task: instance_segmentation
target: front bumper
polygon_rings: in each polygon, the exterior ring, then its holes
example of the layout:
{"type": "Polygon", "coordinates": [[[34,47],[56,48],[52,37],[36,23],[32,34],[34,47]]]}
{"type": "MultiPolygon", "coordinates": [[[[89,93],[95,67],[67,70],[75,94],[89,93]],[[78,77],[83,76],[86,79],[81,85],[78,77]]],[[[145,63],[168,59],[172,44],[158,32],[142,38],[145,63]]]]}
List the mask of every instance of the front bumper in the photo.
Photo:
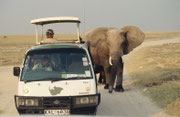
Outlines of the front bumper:
{"type": "Polygon", "coordinates": [[[16,96],[15,94],[15,101],[16,107],[20,115],[21,114],[45,114],[45,110],[53,110],[64,109],[68,109],[70,110],[70,114],[95,114],[98,106],[100,104],[100,100],[101,98],[100,94],[96,94],[94,95],[90,95],[76,96],[58,97],[38,97],[20,96],[16,96]],[[18,98],[29,98],[33,99],[34,98],[38,98],[40,103],[39,106],[35,107],[36,106],[21,106],[17,105],[17,102],[18,98]],[[94,104],[83,104],[79,105],[75,104],[74,100],[75,98],[84,97],[89,97],[92,96],[98,96],[98,103],[94,104]]]}

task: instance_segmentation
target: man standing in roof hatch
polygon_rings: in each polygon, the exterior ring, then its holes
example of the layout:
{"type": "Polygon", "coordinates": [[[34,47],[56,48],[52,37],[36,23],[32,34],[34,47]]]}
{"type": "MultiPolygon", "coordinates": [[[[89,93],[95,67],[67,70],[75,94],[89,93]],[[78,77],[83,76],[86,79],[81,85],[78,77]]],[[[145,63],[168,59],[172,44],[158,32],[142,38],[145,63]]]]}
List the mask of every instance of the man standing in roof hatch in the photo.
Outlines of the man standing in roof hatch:
{"type": "Polygon", "coordinates": [[[54,31],[52,29],[48,29],[46,32],[46,38],[42,41],[40,42],[43,43],[56,43],[58,41],[52,37],[54,37],[54,31]]]}

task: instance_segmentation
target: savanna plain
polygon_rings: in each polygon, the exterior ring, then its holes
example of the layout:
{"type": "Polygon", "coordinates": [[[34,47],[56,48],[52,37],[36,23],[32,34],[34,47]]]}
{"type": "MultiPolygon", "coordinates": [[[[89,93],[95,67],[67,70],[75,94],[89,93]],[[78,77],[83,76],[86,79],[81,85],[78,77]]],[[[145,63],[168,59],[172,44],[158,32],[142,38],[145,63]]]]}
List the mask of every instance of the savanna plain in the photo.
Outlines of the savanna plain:
{"type": "MultiPolygon", "coordinates": [[[[149,98],[160,107],[169,115],[176,116],[180,116],[180,41],[176,43],[170,43],[174,40],[180,40],[180,31],[167,31],[165,32],[145,32],[146,37],[144,43],[150,43],[152,42],[157,43],[161,41],[165,42],[168,41],[168,43],[161,43],[149,46],[145,46],[131,53],[128,58],[125,62],[125,66],[128,73],[132,78],[134,86],[140,90],[143,94],[149,98]]],[[[21,66],[24,55],[27,49],[34,45],[35,45],[35,35],[27,34],[25,35],[0,35],[0,67],[11,66],[21,66]]],[[[56,35],[55,38],[59,37],[64,35],[56,35]]],[[[1,91],[0,94],[1,97],[1,91]]]]}

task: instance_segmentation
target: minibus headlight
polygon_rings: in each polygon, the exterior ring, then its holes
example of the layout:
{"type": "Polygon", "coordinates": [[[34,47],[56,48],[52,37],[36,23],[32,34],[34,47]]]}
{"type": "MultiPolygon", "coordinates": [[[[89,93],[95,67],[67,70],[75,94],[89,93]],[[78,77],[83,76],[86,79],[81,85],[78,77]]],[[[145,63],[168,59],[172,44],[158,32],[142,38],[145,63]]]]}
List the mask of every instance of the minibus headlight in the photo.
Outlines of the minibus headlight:
{"type": "Polygon", "coordinates": [[[89,97],[89,103],[92,103],[97,105],[98,103],[98,96],[91,96],[93,97],[89,97]]]}
{"type": "Polygon", "coordinates": [[[90,104],[97,105],[98,103],[98,96],[89,96],[87,97],[78,97],[74,99],[74,104],[77,105],[90,104]]]}
{"type": "Polygon", "coordinates": [[[40,99],[36,98],[29,98],[21,97],[17,97],[16,99],[17,107],[18,107],[22,106],[20,107],[24,106],[28,106],[26,107],[31,106],[36,107],[41,105],[40,102],[41,102],[40,99]]]}
{"type": "Polygon", "coordinates": [[[38,106],[38,99],[25,99],[25,105],[28,106],[38,106]]]}
{"type": "Polygon", "coordinates": [[[89,98],[87,97],[78,97],[77,99],[76,97],[75,103],[79,105],[80,104],[88,104],[89,102],[89,98]]]}

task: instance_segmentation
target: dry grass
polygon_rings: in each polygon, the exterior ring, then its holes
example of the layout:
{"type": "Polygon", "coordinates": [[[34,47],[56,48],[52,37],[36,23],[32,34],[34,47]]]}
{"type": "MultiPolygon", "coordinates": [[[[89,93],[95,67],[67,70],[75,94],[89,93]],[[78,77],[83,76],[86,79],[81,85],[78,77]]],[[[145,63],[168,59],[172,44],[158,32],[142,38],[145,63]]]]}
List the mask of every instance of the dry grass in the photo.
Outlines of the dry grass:
{"type": "MultiPolygon", "coordinates": [[[[176,103],[176,100],[180,99],[180,58],[180,43],[175,43],[177,44],[165,44],[163,45],[144,48],[135,53],[132,53],[131,57],[128,60],[128,65],[127,63],[128,70],[130,74],[136,81],[135,85],[142,89],[145,94],[153,99],[160,107],[165,108],[169,114],[175,113],[176,108],[179,108],[180,105],[177,105],[180,103],[176,103]]],[[[180,116],[180,114],[176,112],[177,115],[180,116]]]]}
{"type": "Polygon", "coordinates": [[[72,40],[77,39],[77,34],[56,34],[54,38],[58,40],[72,40]]]}
{"type": "Polygon", "coordinates": [[[26,34],[28,35],[0,35],[0,45],[3,46],[11,46],[26,45],[31,45],[35,44],[35,35],[29,34],[30,35],[26,34]]]}
{"type": "Polygon", "coordinates": [[[35,44],[35,35],[0,35],[0,66],[14,65],[18,65],[22,62],[24,54],[28,48],[35,44]]]}
{"type": "Polygon", "coordinates": [[[166,106],[165,111],[171,115],[175,115],[180,116],[180,98],[177,99],[171,103],[166,106]]]}
{"type": "MultiPolygon", "coordinates": [[[[17,65],[21,64],[24,55],[27,50],[34,45],[35,45],[35,36],[34,34],[30,34],[28,35],[0,35],[0,66],[17,65]]],[[[76,39],[76,35],[74,34],[55,34],[55,38],[59,40],[63,40],[65,39],[67,40],[76,39]]]]}
{"type": "Polygon", "coordinates": [[[160,31],[158,32],[145,32],[146,38],[146,40],[160,40],[164,39],[175,38],[180,37],[180,31],[160,31]]]}

